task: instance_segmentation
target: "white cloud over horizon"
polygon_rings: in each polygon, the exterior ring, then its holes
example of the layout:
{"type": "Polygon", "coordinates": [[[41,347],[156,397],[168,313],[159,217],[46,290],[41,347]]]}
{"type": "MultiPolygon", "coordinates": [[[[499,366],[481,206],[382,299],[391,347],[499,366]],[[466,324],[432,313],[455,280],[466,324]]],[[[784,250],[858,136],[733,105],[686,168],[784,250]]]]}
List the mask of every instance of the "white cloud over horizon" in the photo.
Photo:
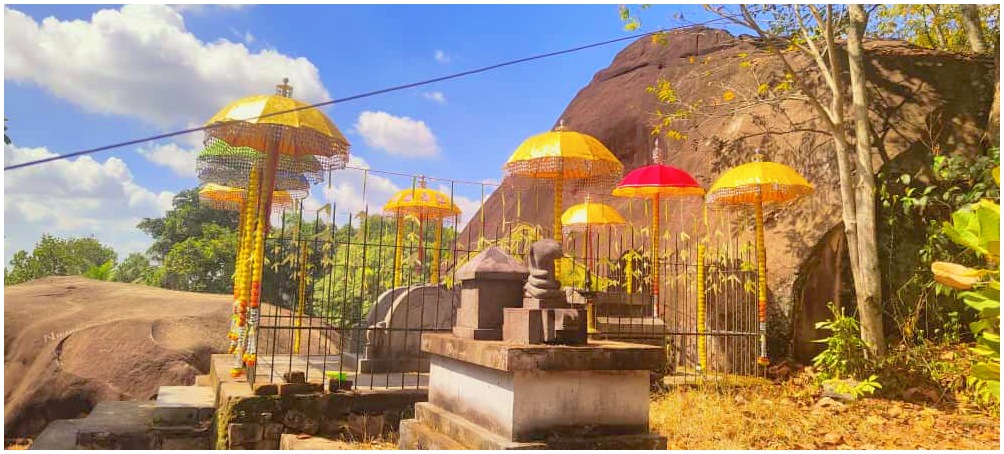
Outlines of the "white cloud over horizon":
{"type": "Polygon", "coordinates": [[[354,126],[354,130],[361,135],[368,146],[385,152],[392,155],[412,158],[433,157],[439,155],[440,149],[435,136],[425,122],[407,117],[398,117],[382,111],[363,111],[354,126]]]}
{"type": "MultiPolygon", "coordinates": [[[[101,242],[114,248],[122,257],[130,252],[143,252],[153,240],[135,227],[143,217],[160,217],[170,208],[174,193],[167,191],[154,192],[138,184],[125,162],[115,156],[100,162],[88,156],[78,158],[53,161],[41,166],[33,166],[9,171],[4,174],[4,193],[5,265],[16,250],[31,251],[43,233],[64,237],[94,236],[101,242]]],[[[45,148],[26,148],[4,145],[4,166],[57,155],[45,148]]]]}
{"type": "MultiPolygon", "coordinates": [[[[327,101],[331,97],[321,81],[317,67],[306,58],[288,56],[270,48],[252,52],[242,43],[221,38],[211,42],[203,42],[186,29],[182,13],[187,7],[152,5],[126,5],[118,9],[103,9],[93,14],[89,20],[60,20],[52,16],[38,21],[19,11],[5,7],[4,81],[35,84],[56,97],[69,101],[87,112],[134,117],[161,128],[202,122],[230,101],[252,94],[274,92],[274,86],[285,77],[289,78],[297,98],[307,102],[327,101]]],[[[239,40],[250,43],[255,40],[248,30],[239,40]]]]}
{"type": "Polygon", "coordinates": [[[436,62],[443,63],[448,63],[451,61],[451,57],[445,51],[441,50],[435,50],[434,54],[434,58],[436,62]]]}

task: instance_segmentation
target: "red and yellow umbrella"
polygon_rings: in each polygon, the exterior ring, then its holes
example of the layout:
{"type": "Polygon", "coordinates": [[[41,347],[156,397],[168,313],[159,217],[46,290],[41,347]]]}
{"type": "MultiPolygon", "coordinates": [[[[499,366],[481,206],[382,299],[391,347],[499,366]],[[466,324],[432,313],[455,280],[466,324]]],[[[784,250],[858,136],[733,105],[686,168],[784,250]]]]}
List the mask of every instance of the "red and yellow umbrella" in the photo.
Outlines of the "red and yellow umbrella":
{"type": "Polygon", "coordinates": [[[448,195],[426,187],[425,177],[420,177],[416,187],[400,191],[390,198],[384,207],[386,213],[396,216],[397,220],[395,247],[394,275],[393,279],[394,287],[401,286],[404,224],[403,220],[404,216],[415,216],[419,221],[419,261],[423,262],[424,249],[422,245],[424,234],[424,222],[429,220],[436,221],[432,263],[429,284],[438,284],[441,255],[441,246],[442,228],[445,220],[459,215],[461,211],[448,195]]]}
{"type": "Polygon", "coordinates": [[[634,170],[626,175],[612,192],[614,196],[652,199],[651,239],[652,263],[652,287],[653,313],[655,317],[660,317],[659,304],[659,263],[660,249],[659,245],[660,227],[660,202],[662,198],[669,197],[702,196],[704,191],[697,181],[687,172],[678,168],[662,164],[662,159],[657,141],[652,154],[654,163],[634,170]]]}
{"type": "Polygon", "coordinates": [[[792,168],[779,163],[763,161],[760,150],[756,150],[753,162],[748,163],[732,168],[720,176],[709,191],[705,201],[710,205],[717,206],[742,205],[753,205],[755,212],[756,238],[758,273],[758,313],[760,336],[760,356],[757,363],[765,366],[769,364],[766,341],[766,317],[767,297],[766,274],[766,250],[764,242],[763,205],[790,202],[813,193],[813,186],[792,168]]]}

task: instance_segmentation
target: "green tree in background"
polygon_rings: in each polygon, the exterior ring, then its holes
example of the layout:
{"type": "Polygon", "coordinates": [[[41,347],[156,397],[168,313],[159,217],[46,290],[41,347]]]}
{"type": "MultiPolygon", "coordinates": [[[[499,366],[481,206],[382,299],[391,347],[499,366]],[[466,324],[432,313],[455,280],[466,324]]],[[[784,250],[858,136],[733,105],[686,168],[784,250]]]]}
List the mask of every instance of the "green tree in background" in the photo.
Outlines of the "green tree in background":
{"type": "Polygon", "coordinates": [[[115,264],[113,260],[109,260],[100,265],[94,265],[88,268],[83,274],[83,276],[93,279],[105,281],[111,281],[115,278],[116,272],[115,264]]]}
{"type": "Polygon", "coordinates": [[[26,251],[20,250],[14,254],[8,268],[5,271],[5,285],[11,285],[47,276],[58,276],[81,275],[88,271],[91,267],[100,266],[109,262],[114,265],[117,255],[113,249],[100,243],[97,239],[90,237],[61,239],[48,234],[44,234],[30,254],[26,251]]]}
{"type": "Polygon", "coordinates": [[[215,225],[236,232],[239,222],[238,214],[233,211],[224,211],[201,206],[198,200],[198,187],[179,192],[173,199],[173,208],[165,213],[165,217],[157,218],[144,218],[137,227],[152,237],[154,241],[148,251],[152,259],[163,262],[174,246],[188,239],[203,236],[203,231],[211,225],[215,225]]]}
{"type": "Polygon", "coordinates": [[[158,267],[152,265],[149,259],[145,254],[139,253],[131,253],[117,266],[114,278],[115,281],[129,283],[157,285],[161,280],[154,280],[158,267]]]}
{"type": "Polygon", "coordinates": [[[237,248],[237,234],[235,230],[212,224],[203,226],[201,234],[187,239],[172,246],[163,262],[163,272],[160,283],[164,288],[188,291],[214,293],[228,293],[233,291],[234,260],[237,248]]]}
{"type": "MultiPolygon", "coordinates": [[[[160,218],[145,218],[137,226],[155,240],[148,251],[149,256],[161,266],[141,272],[145,283],[176,290],[217,293],[231,293],[237,245],[237,229],[239,221],[237,212],[213,209],[199,205],[197,187],[177,193],[173,200],[173,207],[160,218]]],[[[138,258],[129,266],[142,264],[138,258]]]]}

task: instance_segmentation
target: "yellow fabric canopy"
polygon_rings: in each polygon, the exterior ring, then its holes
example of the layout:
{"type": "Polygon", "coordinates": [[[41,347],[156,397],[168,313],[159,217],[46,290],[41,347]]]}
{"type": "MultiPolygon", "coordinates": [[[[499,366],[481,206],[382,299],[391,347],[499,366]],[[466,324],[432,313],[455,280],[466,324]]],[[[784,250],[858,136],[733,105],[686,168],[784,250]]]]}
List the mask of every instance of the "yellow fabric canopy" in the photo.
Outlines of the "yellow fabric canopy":
{"type": "Polygon", "coordinates": [[[582,179],[621,174],[623,166],[613,153],[597,139],[587,134],[564,130],[557,130],[535,135],[525,140],[510,157],[503,167],[507,175],[527,177],[537,179],[582,179]]]}
{"type": "Polygon", "coordinates": [[[708,204],[719,205],[757,204],[757,194],[760,193],[761,200],[764,204],[789,201],[813,192],[813,186],[793,169],[785,165],[773,162],[760,162],[754,161],[733,168],[724,173],[712,186],[707,195],[706,200],[708,204]]]}
{"type": "Polygon", "coordinates": [[[460,208],[445,194],[435,190],[420,186],[400,191],[393,196],[384,207],[385,213],[396,215],[412,215],[421,217],[425,219],[443,219],[461,214],[460,208]]]}
{"type": "Polygon", "coordinates": [[[289,97],[292,89],[285,83],[279,86],[280,94],[251,96],[240,99],[226,106],[206,122],[206,141],[208,146],[212,139],[220,139],[232,147],[249,147],[262,152],[269,150],[269,141],[279,138],[275,146],[280,154],[295,157],[316,156],[325,169],[343,168],[348,158],[349,142],[328,117],[317,108],[307,108],[308,104],[289,97]],[[265,116],[297,108],[305,109],[269,116],[265,116]]]}
{"type": "MultiPolygon", "coordinates": [[[[202,186],[199,191],[199,195],[200,203],[213,208],[222,210],[235,211],[240,211],[245,201],[246,191],[244,188],[236,188],[210,183],[202,186]]],[[[296,199],[291,196],[288,191],[274,191],[272,206],[273,210],[285,207],[292,207],[296,199]]]]}
{"type": "Polygon", "coordinates": [[[626,222],[616,209],[608,205],[601,203],[586,201],[586,202],[574,205],[567,209],[561,216],[562,225],[567,229],[583,229],[587,227],[593,227],[625,224],[626,222]]]}

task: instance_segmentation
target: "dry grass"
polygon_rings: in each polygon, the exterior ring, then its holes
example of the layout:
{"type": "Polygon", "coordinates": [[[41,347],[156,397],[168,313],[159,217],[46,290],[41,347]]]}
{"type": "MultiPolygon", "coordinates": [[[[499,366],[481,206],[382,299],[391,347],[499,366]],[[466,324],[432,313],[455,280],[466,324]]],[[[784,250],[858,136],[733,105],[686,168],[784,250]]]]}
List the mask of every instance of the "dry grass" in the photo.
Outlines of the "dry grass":
{"type": "Polygon", "coordinates": [[[966,415],[952,409],[928,407],[905,402],[868,398],[847,404],[816,408],[818,390],[810,386],[785,383],[733,388],[708,385],[696,388],[679,387],[654,396],[650,412],[651,428],[668,438],[668,449],[998,449],[1000,445],[1000,419],[984,415],[966,415]]]}
{"type": "Polygon", "coordinates": [[[4,447],[5,450],[28,450],[32,443],[33,439],[14,439],[12,442],[4,447]]]}

